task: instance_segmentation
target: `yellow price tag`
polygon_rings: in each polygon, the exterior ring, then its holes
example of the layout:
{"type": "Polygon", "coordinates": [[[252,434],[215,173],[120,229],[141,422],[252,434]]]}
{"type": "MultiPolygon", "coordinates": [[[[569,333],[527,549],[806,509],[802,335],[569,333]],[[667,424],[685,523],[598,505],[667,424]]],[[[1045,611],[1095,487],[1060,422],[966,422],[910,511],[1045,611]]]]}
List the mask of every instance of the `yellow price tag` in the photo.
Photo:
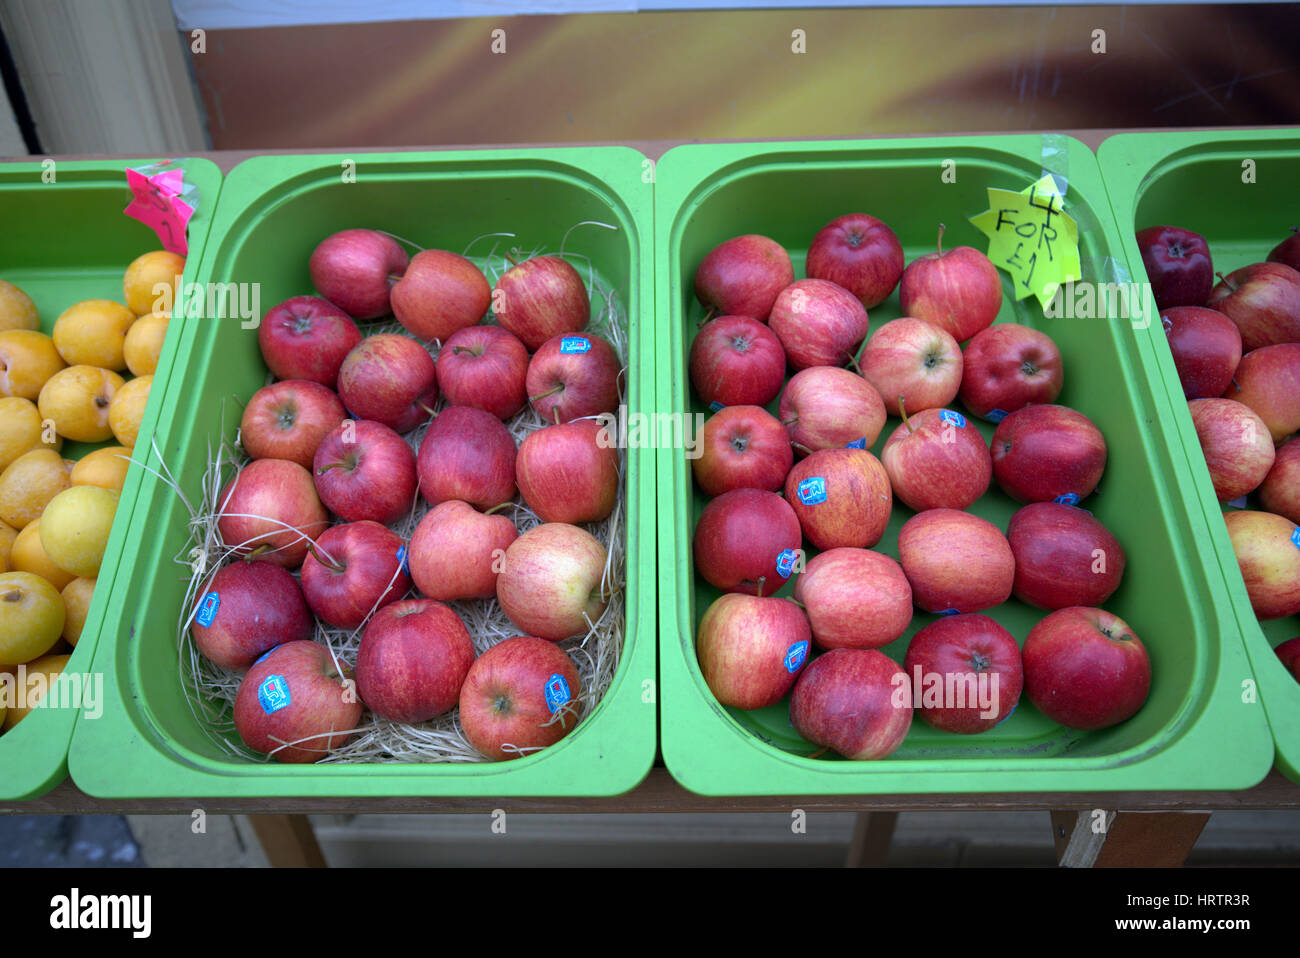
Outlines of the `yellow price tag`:
{"type": "Polygon", "coordinates": [[[1050,173],[1021,192],[988,188],[990,209],[971,219],[972,223],[989,237],[988,257],[997,266],[1007,271],[1012,278],[1016,300],[1035,295],[1044,309],[1062,284],[1081,279],[1077,224],[1064,210],[1065,201],[1050,173]]]}

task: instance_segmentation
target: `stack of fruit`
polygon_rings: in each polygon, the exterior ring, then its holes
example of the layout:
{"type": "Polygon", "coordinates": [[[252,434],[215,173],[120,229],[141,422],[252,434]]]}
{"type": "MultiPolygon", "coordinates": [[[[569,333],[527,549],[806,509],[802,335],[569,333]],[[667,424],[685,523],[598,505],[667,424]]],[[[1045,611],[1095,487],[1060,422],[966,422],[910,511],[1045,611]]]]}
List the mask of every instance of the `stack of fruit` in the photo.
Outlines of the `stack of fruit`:
{"type": "MultiPolygon", "coordinates": [[[[249,748],[284,762],[312,762],[330,755],[350,760],[511,759],[543,749],[567,735],[600,695],[578,666],[597,657],[591,639],[622,635],[610,553],[620,532],[621,456],[604,424],[620,404],[622,364],[615,346],[588,329],[589,323],[618,340],[622,319],[611,312],[592,319],[591,294],[579,273],[559,256],[536,256],[504,265],[493,286],[477,264],[455,252],[427,248],[410,257],[393,236],[371,229],[348,229],[322,240],[307,265],[318,296],[297,296],[271,308],[258,329],[259,346],[274,381],[247,400],[238,437],[247,460],[216,497],[221,568],[203,580],[184,625],[201,655],[214,666],[238,735],[249,748]],[[414,727],[466,746],[395,755],[393,727],[414,727]],[[394,318],[363,333],[357,322],[394,318]]],[[[398,741],[423,741],[398,731],[398,741]]]]}
{"type": "Polygon", "coordinates": [[[1126,556],[1116,536],[1078,504],[1098,488],[1108,455],[1101,431],[1081,412],[1055,404],[1064,383],[1060,351],[1045,333],[1014,323],[993,324],[1002,306],[1002,279],[987,257],[970,247],[938,249],[904,266],[903,248],[889,225],[867,214],[848,214],[827,224],[809,244],[805,279],[796,280],[788,251],[767,236],[741,235],[714,248],[695,270],[695,293],[708,314],[691,347],[689,367],[695,394],[714,411],[704,426],[694,480],[710,499],[698,517],[693,546],[696,573],[724,594],[704,612],[697,630],[697,654],[703,678],[722,705],[755,710],[789,699],[790,722],[804,738],[854,760],[887,757],[904,742],[916,710],[931,727],[960,735],[987,731],[1009,717],[1022,692],[1050,719],[1080,731],[1110,727],[1135,715],[1147,698],[1151,674],[1146,649],[1125,622],[1101,608],[1121,584],[1126,556]],[[1012,598],[1047,611],[1019,648],[1016,638],[986,613],[1012,598]],[[1021,506],[1005,531],[967,510],[994,485],[1021,506]],[[896,558],[879,550],[897,500],[913,513],[898,531],[896,558]],[[937,617],[914,634],[900,662],[880,651],[905,635],[917,610],[937,617]],[[869,313],[897,288],[903,316],[869,331],[869,313]],[[958,398],[969,413],[995,424],[990,442],[961,412],[946,407],[958,398]],[[773,595],[794,577],[793,599],[773,595]],[[898,416],[898,426],[884,433],[888,416],[898,416]]]}
{"type": "MultiPolygon", "coordinates": [[[[0,281],[0,493],[0,668],[47,677],[30,687],[43,688],[64,669],[70,655],[59,650],[61,641],[75,647],[83,627],[141,421],[185,261],[183,257],[161,250],[143,254],[129,265],[123,278],[124,303],[99,298],[72,304],[56,318],[50,335],[40,332],[40,318],[33,300],[15,285],[0,281]],[[102,444],[76,461],[63,456],[81,448],[64,449],[64,443],[102,444]]],[[[3,717],[5,731],[22,719],[36,702],[28,695],[24,708],[13,708],[3,717]]]]}
{"type": "MultiPolygon", "coordinates": [[[[1167,225],[1140,230],[1136,238],[1217,498],[1233,507],[1224,518],[1253,609],[1259,619],[1270,620],[1300,614],[1300,431],[1300,231],[1279,243],[1264,261],[1248,265],[1214,281],[1211,251],[1203,235],[1167,225]]],[[[1299,637],[1280,643],[1275,652],[1300,682],[1300,641],[1299,637]]]]}

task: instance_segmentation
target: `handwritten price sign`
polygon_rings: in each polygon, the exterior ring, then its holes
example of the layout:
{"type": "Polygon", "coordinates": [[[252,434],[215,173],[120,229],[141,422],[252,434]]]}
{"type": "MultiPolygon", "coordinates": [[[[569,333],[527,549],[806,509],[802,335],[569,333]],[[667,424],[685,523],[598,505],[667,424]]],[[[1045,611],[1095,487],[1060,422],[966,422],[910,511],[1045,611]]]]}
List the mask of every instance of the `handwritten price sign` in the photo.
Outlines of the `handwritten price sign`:
{"type": "Polygon", "coordinates": [[[198,190],[185,182],[183,170],[172,161],[126,171],[127,182],[133,196],[132,202],[124,209],[125,214],[144,223],[155,231],[166,250],[185,257],[188,253],[186,229],[198,203],[198,190]]]}
{"type": "Polygon", "coordinates": [[[1077,224],[1064,210],[1064,198],[1050,173],[1022,192],[988,189],[990,209],[970,221],[989,237],[988,257],[997,266],[1007,271],[1012,278],[1017,301],[1033,294],[1045,309],[1061,284],[1081,279],[1077,224]]]}

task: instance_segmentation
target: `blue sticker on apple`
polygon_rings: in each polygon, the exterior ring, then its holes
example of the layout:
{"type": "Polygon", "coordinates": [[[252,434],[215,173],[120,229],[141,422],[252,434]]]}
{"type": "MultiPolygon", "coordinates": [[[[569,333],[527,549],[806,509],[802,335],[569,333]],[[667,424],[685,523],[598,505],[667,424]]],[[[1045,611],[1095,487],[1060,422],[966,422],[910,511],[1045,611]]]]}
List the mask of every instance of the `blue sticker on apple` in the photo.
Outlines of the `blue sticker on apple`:
{"type": "Polygon", "coordinates": [[[1292,543],[1298,548],[1300,548],[1300,525],[1292,532],[1291,539],[1292,543]]]}
{"type": "Polygon", "coordinates": [[[1226,505],[1236,508],[1245,509],[1248,504],[1248,499],[1246,495],[1244,495],[1236,499],[1227,502],[1226,505]]]}
{"type": "Polygon", "coordinates": [[[560,350],[561,353],[585,353],[591,349],[591,345],[590,340],[585,337],[577,336],[564,336],[561,341],[560,350]]]}
{"type": "Polygon", "coordinates": [[[402,573],[409,575],[409,557],[407,548],[405,544],[399,546],[396,554],[402,573]]]}
{"type": "Polygon", "coordinates": [[[995,423],[1000,423],[1009,414],[1001,409],[993,409],[988,412],[985,418],[989,421],[995,423]]]}
{"type": "Polygon", "coordinates": [[[709,404],[709,409],[714,412],[718,412],[725,408],[723,404],[715,400],[709,404]]]}
{"type": "Polygon", "coordinates": [[[1071,493],[1067,493],[1056,497],[1053,501],[1056,503],[1063,504],[1069,506],[1076,506],[1080,500],[1080,498],[1077,494],[1071,493]]]}
{"type": "Polygon", "coordinates": [[[1018,707],[1018,701],[1007,714],[1006,716],[996,723],[995,728],[1003,724],[1010,719],[1018,707]]]}
{"type": "Polygon", "coordinates": [[[783,665],[792,674],[798,671],[804,664],[807,658],[809,644],[808,640],[802,640],[790,646],[784,656],[783,665]]]}
{"type": "Polygon", "coordinates": [[[940,414],[940,417],[943,422],[953,425],[959,428],[964,428],[966,425],[966,419],[961,414],[951,410],[943,409],[940,414]]]}
{"type": "Polygon", "coordinates": [[[265,652],[256,659],[254,660],[253,665],[257,665],[265,659],[284,643],[280,643],[265,652]]]}
{"type": "Polygon", "coordinates": [[[566,678],[558,673],[553,673],[547,680],[544,691],[546,704],[550,713],[555,713],[570,700],[571,694],[566,678]]]}
{"type": "Polygon", "coordinates": [[[799,550],[791,549],[785,549],[777,557],[776,569],[782,578],[788,578],[792,573],[799,556],[799,550]]]}
{"type": "Polygon", "coordinates": [[[951,616],[961,614],[959,610],[954,608],[944,609],[933,614],[941,616],[951,616]]]}
{"type": "Polygon", "coordinates": [[[218,592],[214,591],[204,596],[196,616],[196,623],[205,628],[211,626],[218,611],[220,602],[218,592]]]}
{"type": "Polygon", "coordinates": [[[863,437],[846,444],[846,448],[853,448],[865,450],[867,447],[867,442],[865,437],[863,437]]]}
{"type": "Polygon", "coordinates": [[[291,705],[291,699],[286,680],[282,676],[271,675],[258,686],[258,700],[265,713],[272,714],[291,705]]]}
{"type": "Polygon", "coordinates": [[[824,477],[811,477],[800,482],[797,488],[797,494],[800,501],[805,504],[816,504],[826,501],[827,495],[824,477]]]}

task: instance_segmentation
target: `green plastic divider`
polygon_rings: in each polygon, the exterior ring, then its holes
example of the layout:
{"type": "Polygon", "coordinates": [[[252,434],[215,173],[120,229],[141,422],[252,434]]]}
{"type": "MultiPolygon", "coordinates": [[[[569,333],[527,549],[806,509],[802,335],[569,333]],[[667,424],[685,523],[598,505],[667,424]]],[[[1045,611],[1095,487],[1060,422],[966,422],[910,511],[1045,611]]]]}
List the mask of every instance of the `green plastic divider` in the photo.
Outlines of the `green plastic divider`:
{"type": "MultiPolygon", "coordinates": [[[[1105,606],[1131,624],[1152,655],[1153,679],[1149,700],[1135,718],[1110,729],[1082,734],[1048,722],[1023,695],[1017,711],[996,729],[974,737],[935,732],[917,718],[902,748],[884,761],[864,762],[808,757],[816,750],[789,725],[787,702],[752,713],[721,707],[702,680],[694,651],[696,623],[719,593],[692,569],[693,528],[706,499],[695,487],[683,452],[661,451],[659,466],[661,581],[660,601],[661,747],[668,770],[687,788],[703,794],[911,794],[960,792],[1232,789],[1253,786],[1269,772],[1273,749],[1262,708],[1243,701],[1242,683],[1252,677],[1217,556],[1202,546],[1210,532],[1195,489],[1175,411],[1159,367],[1151,325],[1106,306],[1098,318],[1046,318],[1035,301],[1006,298],[998,319],[1031,325],[1053,336],[1065,359],[1065,387],[1058,401],[1088,414],[1106,435],[1110,458],[1098,493],[1081,503],[1107,525],[1125,546],[1128,562],[1123,584],[1105,606]]],[[[1068,179],[1067,209],[1080,223],[1084,283],[1126,282],[1123,247],[1093,153],[1073,138],[1051,135],[683,146],[666,153],[656,171],[656,263],[658,327],[658,403],[663,410],[709,414],[690,389],[686,363],[690,342],[704,313],[691,291],[694,269],[713,245],[751,231],[771,236],[790,251],[799,277],[811,238],[826,222],[843,213],[862,211],[882,218],[898,233],[908,261],[933,249],[938,222],[948,224],[944,247],[988,245],[968,219],[988,208],[987,187],[1022,191],[1048,170],[1068,179]]],[[[989,612],[1021,641],[1043,613],[1013,600],[989,612]]],[[[969,510],[1004,528],[1016,505],[994,487],[969,510]]],[[[899,502],[878,550],[897,558],[896,532],[912,511],[899,502]]],[[[919,612],[905,635],[883,650],[900,663],[912,633],[935,618],[919,612]]],[[[897,292],[870,313],[872,331],[900,314],[897,292]]],[[[882,432],[876,453],[897,421],[882,432]]]]}
{"type": "MultiPolygon", "coordinates": [[[[232,757],[213,743],[197,721],[180,683],[177,634],[188,573],[173,564],[187,537],[188,513],[174,492],[149,472],[130,477],[138,498],[128,546],[139,556],[130,576],[119,576],[110,597],[110,612],[122,625],[101,644],[94,665],[105,673],[105,716],[78,724],[69,760],[72,776],[81,789],[100,797],[375,795],[611,795],[633,788],[647,774],[655,755],[655,529],[654,450],[634,448],[627,451],[626,635],[618,671],[599,705],[570,736],[537,754],[504,763],[344,764],[287,765],[232,757]]],[[[623,295],[629,318],[628,415],[648,412],[654,399],[650,162],[631,148],[599,148],[257,157],[230,172],[200,274],[202,282],[259,284],[263,311],[290,296],[312,292],[306,264],[315,245],[332,231],[370,225],[427,245],[459,250],[489,231],[512,231],[523,245],[558,250],[568,229],[587,219],[614,225],[616,230],[587,227],[567,245],[590,257],[595,274],[623,295]]],[[[211,442],[234,436],[239,421],[229,398],[244,400],[268,380],[254,329],[236,320],[186,319],[181,327],[176,360],[165,385],[165,411],[158,420],[156,469],[164,462],[188,496],[196,496],[211,442]]]]}
{"type": "MultiPolygon", "coordinates": [[[[124,171],[156,161],[144,160],[19,162],[0,164],[0,277],[21,287],[37,304],[43,332],[50,332],[57,317],[72,304],[85,299],[102,298],[123,302],[122,277],[133,258],[162,246],[152,229],[122,213],[131,200],[124,171]]],[[[0,738],[0,800],[34,798],[61,782],[67,776],[67,755],[79,709],[74,707],[37,708],[0,738]]],[[[130,535],[134,499],[128,490],[141,469],[133,462],[124,488],[82,635],[64,672],[86,676],[82,703],[90,714],[102,712],[105,702],[95,693],[107,680],[91,667],[100,635],[117,633],[119,623],[107,613],[108,595],[120,568],[131,569],[137,541],[130,535]]],[[[201,198],[188,229],[189,252],[183,281],[194,280],[221,188],[221,171],[207,159],[181,159],[186,181],[199,187],[201,198]]],[[[161,403],[161,391],[152,389],[136,448],[146,450],[161,403]]],[[[166,338],[155,379],[157,383],[175,358],[178,335],[173,327],[166,338]]],[[[98,445],[67,442],[64,457],[78,458],[98,445]]]]}
{"type": "MultiPolygon", "coordinates": [[[[1199,232],[1208,240],[1215,271],[1225,273],[1262,260],[1298,220],[1293,198],[1300,181],[1300,129],[1120,134],[1103,141],[1097,154],[1121,234],[1124,254],[1135,279],[1146,280],[1135,231],[1153,225],[1173,225],[1199,232]]],[[[1300,615],[1260,622],[1255,616],[1221,514],[1234,508],[1218,502],[1167,343],[1160,342],[1153,371],[1176,409],[1170,429],[1187,456],[1188,503],[1207,514],[1209,529],[1205,547],[1219,564],[1228,587],[1228,605],[1224,610],[1226,641],[1235,634],[1243,636],[1275,743],[1277,767],[1292,780],[1300,781],[1300,686],[1272,651],[1273,647],[1300,634],[1300,615]]]]}

